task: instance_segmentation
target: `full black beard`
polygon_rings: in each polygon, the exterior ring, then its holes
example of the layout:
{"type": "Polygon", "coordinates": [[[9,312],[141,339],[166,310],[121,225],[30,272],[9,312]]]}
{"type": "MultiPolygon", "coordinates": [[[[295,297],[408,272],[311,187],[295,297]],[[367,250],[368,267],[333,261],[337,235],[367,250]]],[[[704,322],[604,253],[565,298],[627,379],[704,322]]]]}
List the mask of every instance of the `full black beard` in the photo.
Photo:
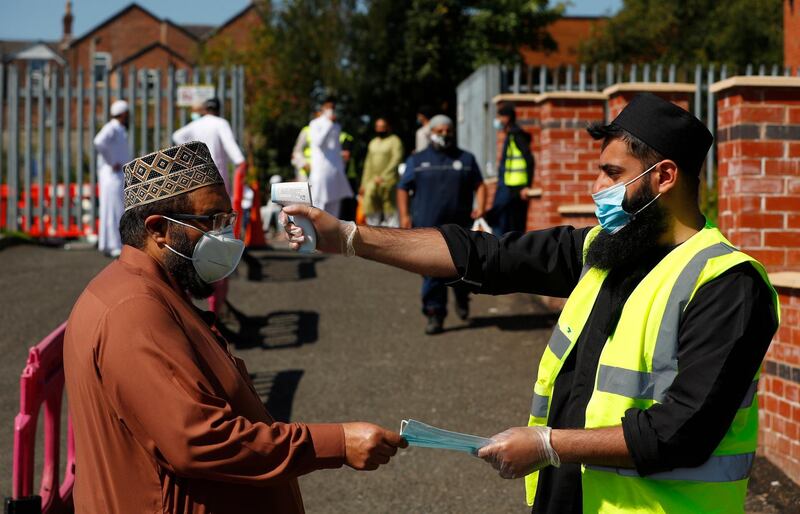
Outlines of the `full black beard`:
{"type": "MultiPolygon", "coordinates": [[[[165,260],[165,265],[169,273],[176,281],[181,288],[187,291],[189,295],[197,299],[201,299],[208,298],[214,291],[214,286],[202,280],[197,274],[192,261],[186,259],[168,250],[165,260]]],[[[193,247],[183,230],[170,226],[169,233],[173,242],[171,246],[177,251],[187,256],[191,256],[193,252],[193,247]]]]}
{"type": "MultiPolygon", "coordinates": [[[[669,227],[667,212],[658,202],[653,202],[633,218],[630,223],[613,235],[604,230],[599,233],[592,242],[587,252],[586,261],[587,265],[603,270],[611,270],[617,268],[632,268],[645,256],[651,253],[660,246],[659,240],[669,227]]],[[[650,186],[645,186],[635,193],[629,202],[623,202],[623,208],[628,212],[635,212],[646,205],[656,197],[655,193],[650,186]]]]}

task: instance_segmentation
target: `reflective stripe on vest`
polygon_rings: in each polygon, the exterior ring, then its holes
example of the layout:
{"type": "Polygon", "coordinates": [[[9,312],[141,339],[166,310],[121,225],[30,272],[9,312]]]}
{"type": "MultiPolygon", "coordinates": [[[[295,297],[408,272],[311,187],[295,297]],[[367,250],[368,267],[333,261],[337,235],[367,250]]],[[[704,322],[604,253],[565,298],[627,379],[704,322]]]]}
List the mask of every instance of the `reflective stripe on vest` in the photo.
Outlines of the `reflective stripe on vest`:
{"type": "Polygon", "coordinates": [[[308,124],[301,129],[301,132],[305,134],[306,143],[303,150],[303,155],[306,160],[310,165],[311,156],[312,152],[311,151],[311,141],[310,130],[308,124]]]}
{"type": "MultiPolygon", "coordinates": [[[[303,154],[306,160],[310,162],[311,156],[311,139],[309,126],[308,125],[301,128],[301,133],[305,133],[306,143],[303,150],[303,154]]],[[[340,134],[339,140],[340,144],[344,144],[346,142],[353,142],[353,137],[349,133],[342,131],[340,134]]]]}
{"type": "MultiPolygon", "coordinates": [[[[746,453],[748,454],[711,456],[706,462],[699,466],[692,468],[677,468],[670,471],[651,474],[646,476],[647,479],[656,480],[674,480],[704,482],[732,482],[748,478],[750,473],[755,453],[746,453]]],[[[643,478],[633,469],[586,465],[586,469],[610,472],[623,476],[643,478]]]]}
{"type": "MultiPolygon", "coordinates": [[[[698,289],[732,267],[745,262],[752,263],[772,291],[776,309],[780,307],[763,266],[737,250],[712,226],[706,228],[672,251],[644,278],[625,303],[617,327],[604,346],[598,365],[595,388],[586,410],[586,428],[617,426],[628,408],[646,409],[665,400],[667,391],[677,374],[678,331],[683,313],[698,289]]],[[[742,399],[740,407],[726,434],[710,458],[697,468],[681,468],[641,478],[635,470],[586,465],[582,476],[585,512],[669,512],[688,513],[717,509],[741,511],[757,441],[757,375],[742,399]],[[671,485],[659,485],[660,480],[671,480],[671,485]]],[[[580,336],[607,273],[585,266],[575,290],[568,300],[544,352],[534,390],[529,425],[545,425],[549,414],[550,398],[556,377],[580,336]]],[[[535,497],[538,472],[526,477],[527,500],[531,505],[535,497]]],[[[584,246],[584,260],[591,241],[601,231],[598,226],[587,235],[584,246]]]]}
{"type": "Polygon", "coordinates": [[[506,186],[511,187],[527,186],[528,178],[527,169],[527,165],[521,151],[516,144],[513,136],[509,134],[509,143],[506,150],[505,166],[505,170],[503,178],[506,186]]]}

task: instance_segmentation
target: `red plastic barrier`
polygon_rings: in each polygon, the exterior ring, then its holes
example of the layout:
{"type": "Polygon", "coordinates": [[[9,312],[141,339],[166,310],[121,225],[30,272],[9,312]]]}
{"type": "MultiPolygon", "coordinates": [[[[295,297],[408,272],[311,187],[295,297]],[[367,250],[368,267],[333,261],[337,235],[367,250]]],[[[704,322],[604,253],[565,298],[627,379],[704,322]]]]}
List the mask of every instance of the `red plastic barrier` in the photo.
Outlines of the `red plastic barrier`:
{"type": "Polygon", "coordinates": [[[68,417],[67,450],[67,464],[64,478],[59,482],[61,411],[64,387],[63,344],[66,322],[29,351],[28,359],[20,380],[20,410],[15,418],[12,491],[12,500],[32,496],[34,492],[34,455],[37,423],[40,410],[44,407],[44,462],[39,493],[42,499],[42,512],[48,514],[72,512],[72,493],[75,476],[75,455],[72,425],[68,417]]]}
{"type": "MultiPolygon", "coordinates": [[[[74,206],[79,197],[77,184],[71,184],[66,188],[60,184],[55,187],[55,195],[53,185],[46,185],[41,193],[38,184],[31,184],[30,200],[23,190],[19,192],[16,203],[18,216],[18,226],[20,230],[34,237],[48,237],[75,238],[98,233],[98,223],[96,219],[94,228],[88,224],[80,226],[75,221],[76,212],[71,212],[69,226],[65,226],[61,210],[66,197],[70,205],[74,206]],[[39,230],[39,220],[35,213],[40,204],[44,210],[42,220],[43,230],[39,230]],[[26,204],[30,201],[32,213],[30,221],[24,216],[26,204]],[[55,219],[51,218],[51,205],[55,202],[57,215],[55,219]]],[[[7,228],[7,213],[9,206],[9,191],[7,185],[2,185],[0,189],[0,229],[7,228]]],[[[85,183],[80,190],[80,202],[90,199],[91,186],[85,183]]],[[[99,193],[99,186],[95,186],[95,199],[99,193]]]]}

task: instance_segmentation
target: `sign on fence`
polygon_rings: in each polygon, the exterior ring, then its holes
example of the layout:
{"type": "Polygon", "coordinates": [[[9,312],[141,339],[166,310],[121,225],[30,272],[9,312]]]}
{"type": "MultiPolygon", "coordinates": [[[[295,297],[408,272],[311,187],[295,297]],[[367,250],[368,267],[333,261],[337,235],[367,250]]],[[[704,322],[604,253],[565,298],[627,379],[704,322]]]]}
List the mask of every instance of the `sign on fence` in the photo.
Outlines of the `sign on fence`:
{"type": "Polygon", "coordinates": [[[214,86],[208,85],[183,85],[178,87],[177,92],[177,107],[193,107],[202,103],[215,96],[215,90],[214,86]]]}

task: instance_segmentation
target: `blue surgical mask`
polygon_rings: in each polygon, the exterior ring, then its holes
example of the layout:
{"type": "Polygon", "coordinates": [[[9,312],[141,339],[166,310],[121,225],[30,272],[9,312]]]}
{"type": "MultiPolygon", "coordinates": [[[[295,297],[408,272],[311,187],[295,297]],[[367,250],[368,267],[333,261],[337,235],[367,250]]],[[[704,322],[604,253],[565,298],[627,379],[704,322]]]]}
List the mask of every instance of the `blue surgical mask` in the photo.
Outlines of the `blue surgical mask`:
{"type": "Polygon", "coordinates": [[[412,446],[452,450],[475,454],[481,448],[491,442],[489,439],[468,434],[453,432],[435,427],[429,425],[412,419],[407,420],[402,420],[400,433],[407,442],[412,446]]]}
{"type": "Polygon", "coordinates": [[[626,196],[626,186],[641,178],[655,168],[658,163],[656,163],[638,176],[627,182],[610,187],[592,195],[596,207],[595,212],[602,228],[611,234],[614,234],[630,223],[634,218],[637,215],[654,202],[661,195],[660,193],[643,207],[632,214],[625,211],[622,205],[626,196]]]}
{"type": "Polygon", "coordinates": [[[202,117],[200,113],[198,112],[191,112],[190,115],[191,120],[194,121],[195,121],[201,118],[202,117]]]}
{"type": "Polygon", "coordinates": [[[493,128],[498,131],[502,130],[504,128],[503,125],[503,124],[499,119],[495,118],[494,120],[493,118],[493,128]]]}

